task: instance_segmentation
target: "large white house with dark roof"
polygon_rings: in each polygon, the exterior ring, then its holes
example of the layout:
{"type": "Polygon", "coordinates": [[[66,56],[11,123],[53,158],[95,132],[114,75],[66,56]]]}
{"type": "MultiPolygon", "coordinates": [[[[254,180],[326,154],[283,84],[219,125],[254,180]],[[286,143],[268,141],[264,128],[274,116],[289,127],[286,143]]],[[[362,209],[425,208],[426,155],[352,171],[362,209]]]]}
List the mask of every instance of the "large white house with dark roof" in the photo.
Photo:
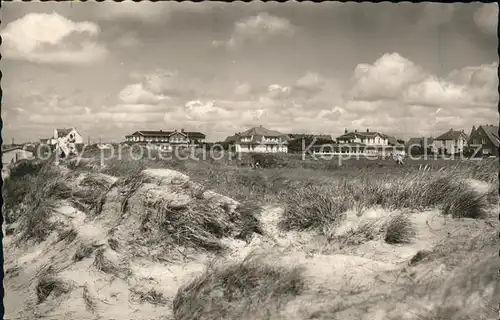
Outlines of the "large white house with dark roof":
{"type": "Polygon", "coordinates": [[[226,142],[234,143],[236,152],[249,153],[247,152],[272,153],[277,153],[279,152],[288,153],[288,139],[287,135],[280,132],[267,129],[261,126],[251,128],[243,132],[239,133],[227,138],[226,142]]]}

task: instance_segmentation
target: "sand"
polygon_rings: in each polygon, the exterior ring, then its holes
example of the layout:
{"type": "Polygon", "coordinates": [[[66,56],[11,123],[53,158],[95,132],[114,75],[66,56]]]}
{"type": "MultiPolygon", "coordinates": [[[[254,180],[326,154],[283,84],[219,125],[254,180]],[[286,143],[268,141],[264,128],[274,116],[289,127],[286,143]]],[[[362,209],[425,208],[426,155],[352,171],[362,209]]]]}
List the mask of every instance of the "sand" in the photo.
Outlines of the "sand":
{"type": "MultiPolygon", "coordinates": [[[[173,319],[172,302],[179,287],[203,272],[207,264],[214,259],[215,255],[178,249],[188,255],[185,259],[178,255],[171,261],[162,260],[155,253],[160,249],[140,244],[141,236],[137,231],[138,217],[131,213],[141,211],[144,199],[168,199],[180,206],[196,200],[185,193],[179,193],[176,186],[188,183],[191,188],[197,187],[186,175],[167,169],[150,169],[143,172],[150,180],[138,190],[131,200],[129,213],[120,213],[119,192],[110,190],[101,216],[92,218],[63,200],[51,218],[59,224],[58,229],[42,243],[25,247],[14,245],[17,241],[16,235],[6,236],[4,240],[6,278],[4,282],[6,294],[4,302],[6,309],[5,319],[39,319],[40,315],[52,319],[173,319]],[[50,295],[44,302],[37,304],[35,292],[40,270],[51,265],[56,277],[70,284],[73,289],[61,296],[50,295]],[[95,266],[96,254],[100,249],[104,258],[115,267],[123,270],[114,274],[104,272],[95,266]],[[79,261],[72,259],[80,246],[95,246],[93,253],[79,261]],[[76,231],[77,237],[70,242],[58,238],[62,231],[69,229],[76,231]],[[118,242],[118,248],[110,247],[110,238],[118,242]],[[159,293],[160,298],[151,298],[153,292],[159,293]]],[[[259,252],[266,255],[265,263],[284,266],[301,266],[309,289],[302,295],[291,301],[278,313],[273,314],[272,319],[305,319],[314,314],[316,319],[417,319],[414,312],[424,309],[434,310],[440,304],[449,304],[451,295],[466,305],[471,305],[480,300],[498,293],[498,287],[488,278],[483,281],[485,288],[466,291],[469,297],[467,301],[457,288],[470,288],[467,283],[460,280],[468,276],[461,268],[452,275],[446,258],[439,258],[414,266],[409,266],[410,260],[420,251],[431,251],[443,243],[463,236],[463,230],[467,230],[471,236],[493,230],[484,222],[467,219],[457,220],[443,217],[437,210],[410,214],[418,232],[414,242],[404,245],[389,245],[380,237],[341,249],[330,246],[325,237],[311,232],[281,232],[277,227],[283,208],[267,205],[259,217],[264,229],[264,235],[254,234],[249,242],[229,238],[221,239],[228,249],[219,259],[220,265],[240,261],[252,253],[259,252]],[[444,288],[425,295],[425,304],[409,297],[403,302],[397,302],[402,290],[416,279],[424,282],[433,277],[441,277],[444,288]]],[[[346,218],[334,231],[336,236],[342,236],[367,221],[376,221],[380,226],[394,215],[405,213],[387,211],[380,208],[370,208],[360,216],[349,211],[346,218]]],[[[207,190],[203,193],[205,199],[211,199],[216,206],[230,206],[232,212],[239,204],[234,200],[207,190]]],[[[476,181],[470,181],[470,185],[478,192],[486,193],[492,186],[476,181]]],[[[478,270],[485,270],[484,260],[472,261],[470,257],[467,263],[476,264],[478,270]]],[[[485,278],[476,272],[476,279],[485,278]]],[[[111,183],[117,179],[106,176],[111,183]]]]}

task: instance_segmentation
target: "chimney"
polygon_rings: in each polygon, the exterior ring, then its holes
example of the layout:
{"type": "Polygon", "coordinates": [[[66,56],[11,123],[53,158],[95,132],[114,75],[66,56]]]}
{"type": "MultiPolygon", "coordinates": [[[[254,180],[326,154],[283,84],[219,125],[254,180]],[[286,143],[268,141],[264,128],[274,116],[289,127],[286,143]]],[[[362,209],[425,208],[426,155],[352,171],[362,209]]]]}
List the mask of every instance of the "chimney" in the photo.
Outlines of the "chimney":
{"type": "Polygon", "coordinates": [[[162,129],[160,129],[160,132],[162,132],[162,129]]]}
{"type": "Polygon", "coordinates": [[[181,131],[183,134],[185,132],[183,128],[182,127],[181,131]]]}
{"type": "Polygon", "coordinates": [[[354,132],[357,133],[357,129],[356,128],[354,132]]]}
{"type": "Polygon", "coordinates": [[[367,127],[366,132],[369,132],[369,129],[367,127]]]}
{"type": "Polygon", "coordinates": [[[451,133],[453,130],[453,128],[451,128],[450,131],[451,133]]]}
{"type": "Polygon", "coordinates": [[[348,133],[348,129],[346,127],[344,132],[345,132],[346,135],[348,133]]]}

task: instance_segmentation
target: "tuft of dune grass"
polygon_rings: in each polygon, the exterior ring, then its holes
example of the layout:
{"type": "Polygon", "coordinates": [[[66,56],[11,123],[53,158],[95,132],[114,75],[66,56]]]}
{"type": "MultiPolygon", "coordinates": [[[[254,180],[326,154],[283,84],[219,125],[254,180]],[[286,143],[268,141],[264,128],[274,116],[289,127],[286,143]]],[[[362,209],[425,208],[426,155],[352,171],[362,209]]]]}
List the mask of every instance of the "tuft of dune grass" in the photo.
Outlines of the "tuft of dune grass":
{"type": "Polygon", "coordinates": [[[255,216],[257,208],[248,206],[244,206],[237,209],[232,213],[228,213],[223,209],[207,200],[200,200],[192,202],[187,206],[178,208],[174,208],[170,206],[168,201],[163,200],[159,200],[150,204],[145,214],[142,219],[141,226],[142,233],[147,236],[153,241],[160,241],[165,244],[165,247],[174,246],[181,246],[218,252],[226,249],[220,240],[224,237],[229,237],[246,239],[254,232],[262,233],[259,222],[255,216]]]}
{"type": "Polygon", "coordinates": [[[72,289],[72,285],[56,277],[49,273],[45,273],[47,274],[42,274],[36,286],[37,303],[40,304],[44,302],[51,295],[58,297],[64,294],[69,293],[72,289]]]}
{"type": "Polygon", "coordinates": [[[147,291],[144,291],[133,289],[132,288],[128,290],[133,294],[133,300],[138,301],[142,303],[148,303],[154,305],[164,305],[168,303],[168,301],[162,293],[154,289],[151,289],[147,291]]]}
{"type": "Polygon", "coordinates": [[[104,248],[100,248],[96,251],[93,266],[101,272],[107,274],[120,278],[127,278],[130,274],[130,270],[124,267],[119,266],[114,263],[106,257],[104,248]]]}
{"type": "Polygon", "coordinates": [[[407,244],[412,242],[415,238],[417,234],[417,230],[415,225],[407,215],[402,214],[398,214],[390,219],[387,224],[385,228],[385,242],[391,244],[407,244]]]}
{"type": "Polygon", "coordinates": [[[251,315],[264,309],[268,309],[274,306],[278,308],[294,297],[299,295],[305,290],[305,282],[302,275],[302,270],[296,267],[287,268],[271,266],[254,255],[250,255],[243,262],[220,267],[209,266],[204,274],[197,277],[179,289],[173,301],[174,320],[192,320],[203,319],[210,320],[237,319],[251,315]]]}
{"type": "Polygon", "coordinates": [[[347,199],[339,197],[328,189],[315,186],[305,186],[307,187],[297,189],[293,191],[291,189],[287,197],[284,212],[279,223],[280,228],[287,230],[321,230],[325,226],[339,223],[345,217],[345,213],[349,208],[349,204],[347,199]]]}

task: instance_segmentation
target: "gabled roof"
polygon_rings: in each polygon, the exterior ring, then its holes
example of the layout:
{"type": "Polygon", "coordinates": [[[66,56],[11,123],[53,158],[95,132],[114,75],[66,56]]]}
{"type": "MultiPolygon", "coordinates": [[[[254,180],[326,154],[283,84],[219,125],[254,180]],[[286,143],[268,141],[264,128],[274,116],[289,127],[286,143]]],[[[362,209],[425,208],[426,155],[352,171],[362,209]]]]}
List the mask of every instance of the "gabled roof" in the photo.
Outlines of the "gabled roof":
{"type": "Polygon", "coordinates": [[[365,138],[372,138],[376,136],[377,135],[381,136],[383,138],[388,138],[389,136],[385,134],[378,132],[349,132],[347,133],[342,135],[337,138],[341,140],[346,139],[365,138]]]}
{"type": "Polygon", "coordinates": [[[499,147],[500,142],[499,135],[499,126],[488,125],[486,126],[480,126],[480,128],[482,128],[486,134],[488,138],[493,144],[494,146],[499,147]]]}
{"type": "Polygon", "coordinates": [[[462,136],[466,139],[468,139],[468,137],[463,131],[459,131],[451,129],[449,131],[437,137],[435,140],[456,140],[461,136],[462,136]]]}
{"type": "Polygon", "coordinates": [[[239,141],[240,137],[239,134],[235,134],[231,136],[228,136],[224,141],[224,142],[229,143],[233,143],[239,141]]]}
{"type": "Polygon", "coordinates": [[[65,128],[61,129],[56,129],[58,134],[58,136],[59,138],[67,136],[73,129],[74,128],[65,128]]]}
{"type": "Polygon", "coordinates": [[[261,126],[257,127],[254,127],[247,130],[241,133],[240,132],[240,137],[260,136],[271,137],[285,137],[287,136],[277,131],[267,129],[261,126]]]}

